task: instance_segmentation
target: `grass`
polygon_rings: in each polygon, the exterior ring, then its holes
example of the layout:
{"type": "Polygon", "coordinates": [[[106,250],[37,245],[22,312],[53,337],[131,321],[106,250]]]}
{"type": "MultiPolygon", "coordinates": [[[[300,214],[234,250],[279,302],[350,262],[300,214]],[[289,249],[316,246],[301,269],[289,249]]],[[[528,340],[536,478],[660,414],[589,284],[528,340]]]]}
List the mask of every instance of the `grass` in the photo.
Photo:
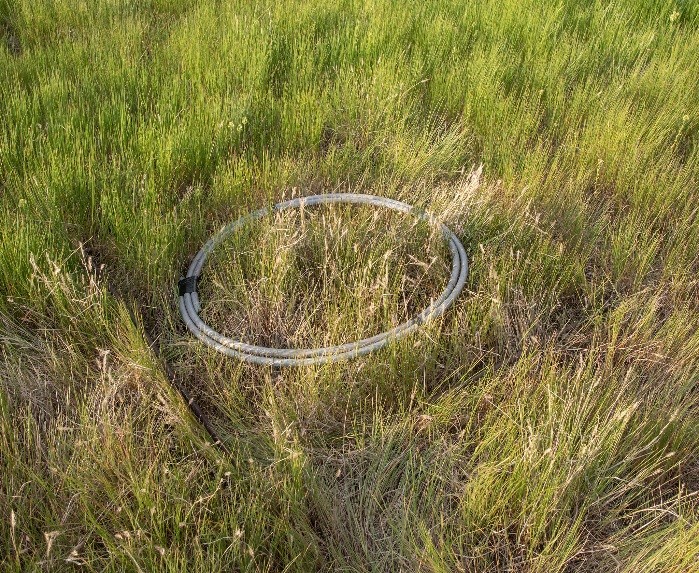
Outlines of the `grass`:
{"type": "Polygon", "coordinates": [[[207,263],[206,280],[202,283],[201,296],[205,303],[202,316],[207,323],[216,324],[222,334],[252,343],[281,347],[314,348],[347,343],[369,337],[385,329],[395,327],[423,311],[444,289],[450,276],[452,258],[441,230],[411,217],[384,209],[356,206],[340,208],[334,205],[301,210],[283,211],[251,225],[215,252],[212,261],[207,263]]]}
{"type": "MultiPolygon", "coordinates": [[[[0,464],[0,568],[4,570],[197,571],[558,571],[699,572],[699,129],[699,4],[690,1],[538,2],[370,1],[293,2],[0,0],[0,464]],[[442,321],[369,357],[349,363],[275,371],[238,363],[206,349],[187,333],[177,311],[175,281],[209,235],[238,215],[281,198],[333,190],[368,191],[434,210],[456,231],[468,250],[472,269],[465,292],[442,321]],[[143,340],[146,331],[233,451],[229,457],[215,449],[168,384],[163,365],[143,340]],[[136,308],[140,323],[132,324],[127,307],[136,308]]],[[[385,213],[373,217],[359,208],[309,211],[305,233],[297,233],[298,214],[265,222],[234,238],[208,265],[206,317],[251,341],[302,344],[348,339],[389,327],[439,292],[448,260],[437,238],[385,213]]]]}

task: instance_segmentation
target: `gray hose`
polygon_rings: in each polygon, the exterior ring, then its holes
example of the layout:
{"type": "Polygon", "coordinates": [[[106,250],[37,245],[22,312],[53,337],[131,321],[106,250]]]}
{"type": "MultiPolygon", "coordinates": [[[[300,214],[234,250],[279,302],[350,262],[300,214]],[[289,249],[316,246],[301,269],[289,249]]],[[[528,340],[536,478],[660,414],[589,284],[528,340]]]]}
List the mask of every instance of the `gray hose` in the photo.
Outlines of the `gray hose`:
{"type": "Polygon", "coordinates": [[[195,285],[207,257],[217,245],[242,226],[269,214],[291,208],[334,203],[344,203],[361,204],[387,208],[411,215],[439,227],[448,243],[452,256],[452,270],[448,284],[440,296],[418,315],[386,332],[354,342],[321,348],[270,348],[252,345],[225,337],[204,323],[199,316],[200,305],[198,295],[194,287],[181,291],[179,302],[181,314],[189,330],[205,344],[224,354],[255,364],[275,366],[296,366],[334,362],[354,358],[382,348],[392,341],[404,337],[428,321],[443,314],[459,295],[464,286],[468,270],[468,259],[463,245],[452,231],[428,212],[420,211],[409,205],[396,200],[365,194],[333,193],[298,198],[276,204],[270,208],[263,208],[244,216],[222,228],[218,233],[208,240],[192,261],[183,282],[195,285]]]}

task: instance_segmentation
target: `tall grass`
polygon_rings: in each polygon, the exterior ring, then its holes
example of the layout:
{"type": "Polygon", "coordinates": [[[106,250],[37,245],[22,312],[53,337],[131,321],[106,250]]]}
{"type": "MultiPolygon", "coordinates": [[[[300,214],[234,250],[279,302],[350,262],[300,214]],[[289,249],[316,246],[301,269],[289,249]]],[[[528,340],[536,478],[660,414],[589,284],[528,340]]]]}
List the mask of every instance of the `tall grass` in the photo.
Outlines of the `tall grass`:
{"type": "MultiPolygon", "coordinates": [[[[89,570],[402,571],[699,571],[699,333],[699,4],[690,1],[538,2],[258,1],[0,0],[0,547],[4,570],[63,570],[79,564],[89,570]],[[458,234],[468,249],[472,270],[465,292],[448,316],[411,338],[356,362],[277,371],[241,364],[211,352],[187,335],[177,312],[175,282],[192,255],[219,226],[251,208],[289,196],[347,189],[397,198],[438,213],[458,234]],[[142,339],[146,330],[233,451],[229,458],[214,449],[168,385],[162,365],[142,339]],[[137,308],[141,323],[133,325],[126,307],[137,308]]],[[[220,250],[203,283],[211,320],[256,342],[319,343],[379,332],[420,306],[443,287],[439,239],[381,214],[374,223],[355,209],[309,213],[309,227],[293,241],[297,219],[265,222],[220,250]]]]}

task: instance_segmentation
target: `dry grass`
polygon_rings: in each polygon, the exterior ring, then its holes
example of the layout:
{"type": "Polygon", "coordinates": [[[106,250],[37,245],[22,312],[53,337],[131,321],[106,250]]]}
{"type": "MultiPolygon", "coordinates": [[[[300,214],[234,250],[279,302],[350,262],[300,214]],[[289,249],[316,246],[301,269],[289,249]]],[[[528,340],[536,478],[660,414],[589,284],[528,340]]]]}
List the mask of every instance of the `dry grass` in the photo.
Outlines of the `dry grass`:
{"type": "Polygon", "coordinates": [[[201,290],[204,320],[228,336],[263,346],[308,348],[346,343],[390,329],[418,314],[434,300],[446,286],[450,274],[451,257],[440,230],[412,218],[382,208],[322,206],[317,208],[280,212],[229,239],[215,251],[205,270],[206,277],[201,290]]]}

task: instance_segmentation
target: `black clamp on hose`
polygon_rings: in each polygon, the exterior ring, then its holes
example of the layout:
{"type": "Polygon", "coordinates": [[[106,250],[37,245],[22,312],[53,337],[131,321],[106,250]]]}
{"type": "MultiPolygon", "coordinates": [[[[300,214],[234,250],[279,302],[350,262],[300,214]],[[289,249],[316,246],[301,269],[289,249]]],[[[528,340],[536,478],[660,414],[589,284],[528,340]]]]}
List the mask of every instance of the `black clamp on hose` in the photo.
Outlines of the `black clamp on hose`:
{"type": "Polygon", "coordinates": [[[198,276],[190,276],[185,278],[181,278],[178,282],[178,288],[179,296],[181,297],[187,294],[195,293],[197,290],[198,276]]]}

